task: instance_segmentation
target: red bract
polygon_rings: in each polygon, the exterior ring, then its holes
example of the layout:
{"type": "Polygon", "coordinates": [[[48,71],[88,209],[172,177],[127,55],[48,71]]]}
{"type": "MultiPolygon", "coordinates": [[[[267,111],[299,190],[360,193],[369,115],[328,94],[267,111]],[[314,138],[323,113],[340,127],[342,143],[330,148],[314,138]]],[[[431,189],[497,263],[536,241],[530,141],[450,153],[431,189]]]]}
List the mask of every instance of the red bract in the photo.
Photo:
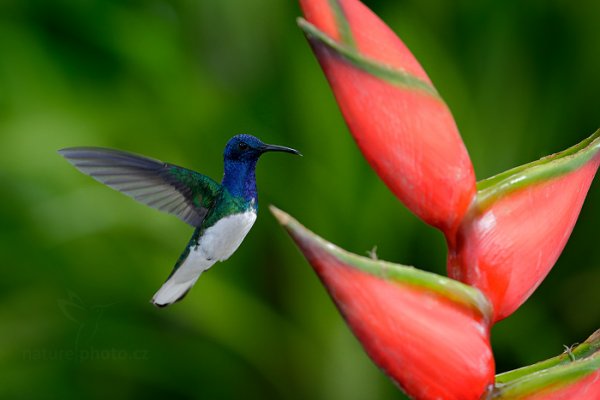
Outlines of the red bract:
{"type": "Polygon", "coordinates": [[[371,358],[401,387],[415,399],[479,399],[481,395],[493,382],[494,364],[489,342],[489,304],[483,295],[475,289],[446,278],[411,268],[352,255],[323,240],[309,231],[288,215],[272,207],[272,211],[294,239],[316,271],[344,318],[371,358]]]}
{"type": "Polygon", "coordinates": [[[374,14],[357,0],[330,1],[326,0],[301,0],[301,5],[308,21],[299,22],[305,31],[329,81],[346,122],[365,157],[377,173],[406,206],[426,222],[441,229],[451,235],[465,213],[475,194],[475,181],[472,165],[449,109],[442,100],[419,64],[399,38],[374,14]]]}
{"type": "Polygon", "coordinates": [[[455,246],[451,246],[449,256],[449,276],[477,287],[487,295],[494,307],[494,320],[500,320],[511,314],[531,295],[553,266],[567,242],[600,161],[597,155],[600,145],[599,132],[580,144],[566,151],[502,174],[479,183],[477,199],[460,227],[455,246]]]}

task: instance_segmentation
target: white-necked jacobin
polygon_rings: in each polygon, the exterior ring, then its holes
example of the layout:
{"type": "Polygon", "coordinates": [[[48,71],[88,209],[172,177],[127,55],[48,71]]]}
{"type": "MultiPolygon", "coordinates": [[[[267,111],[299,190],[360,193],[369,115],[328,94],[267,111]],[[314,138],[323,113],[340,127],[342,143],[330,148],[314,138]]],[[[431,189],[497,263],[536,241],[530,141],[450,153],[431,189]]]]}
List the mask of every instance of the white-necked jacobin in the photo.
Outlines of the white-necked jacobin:
{"type": "Polygon", "coordinates": [[[210,268],[215,262],[226,260],[234,253],[255,222],[258,207],[255,168],[259,158],[264,152],[275,151],[285,152],[301,155],[297,150],[288,147],[265,144],[254,136],[243,134],[232,137],[224,149],[224,174],[221,184],[202,174],[182,167],[123,151],[96,147],[75,147],[62,149],[58,152],[80,171],[109,186],[149,206],[175,215],[195,228],[192,237],[168,278],[152,299],[152,303],[162,308],[182,299],[196,282],[202,272],[210,268]]]}

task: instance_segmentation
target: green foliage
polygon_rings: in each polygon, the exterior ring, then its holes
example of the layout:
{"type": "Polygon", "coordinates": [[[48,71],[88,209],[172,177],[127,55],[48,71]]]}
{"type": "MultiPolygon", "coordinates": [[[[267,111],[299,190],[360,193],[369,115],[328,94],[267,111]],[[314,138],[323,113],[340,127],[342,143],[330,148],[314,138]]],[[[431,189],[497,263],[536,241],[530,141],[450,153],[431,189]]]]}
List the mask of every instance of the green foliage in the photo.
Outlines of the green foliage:
{"type": "MultiPolygon", "coordinates": [[[[3,0],[0,4],[0,177],[4,186],[0,198],[0,253],[3,257],[0,279],[0,399],[138,399],[159,398],[182,399],[398,399],[398,392],[361,351],[308,266],[265,209],[269,202],[284,207],[316,231],[359,254],[377,245],[379,258],[445,273],[445,246],[440,235],[407,212],[371,171],[350,138],[327,84],[295,20],[300,13],[295,2],[267,0],[172,1],[60,0],[3,0]],[[121,148],[195,169],[218,180],[222,173],[222,149],[230,135],[243,132],[255,134],[266,141],[300,149],[305,158],[264,157],[257,170],[261,209],[257,223],[236,255],[205,274],[183,303],[161,311],[147,302],[163,281],[191,235],[191,229],[174,217],[144,207],[76,172],[55,151],[66,146],[93,145],[121,148]]],[[[600,39],[596,29],[600,3],[593,1],[512,2],[372,1],[366,1],[410,46],[453,111],[480,179],[575,144],[599,127],[600,39]]],[[[499,372],[550,357],[600,326],[600,252],[596,245],[600,206],[600,185],[594,184],[572,237],[556,267],[530,300],[514,315],[492,330],[499,372]]]]}

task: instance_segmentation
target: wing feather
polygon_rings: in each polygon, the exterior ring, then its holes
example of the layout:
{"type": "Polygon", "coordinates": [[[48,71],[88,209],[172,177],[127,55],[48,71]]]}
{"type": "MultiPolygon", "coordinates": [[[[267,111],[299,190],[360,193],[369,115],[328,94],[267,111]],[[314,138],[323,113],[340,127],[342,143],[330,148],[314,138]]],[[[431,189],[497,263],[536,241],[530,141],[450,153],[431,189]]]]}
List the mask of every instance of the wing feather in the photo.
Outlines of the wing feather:
{"type": "Polygon", "coordinates": [[[146,157],[118,150],[95,147],[75,147],[59,150],[60,154],[79,170],[100,182],[129,196],[140,202],[159,210],[176,215],[185,222],[195,227],[199,227],[220,190],[220,185],[209,177],[185,168],[146,157]]]}

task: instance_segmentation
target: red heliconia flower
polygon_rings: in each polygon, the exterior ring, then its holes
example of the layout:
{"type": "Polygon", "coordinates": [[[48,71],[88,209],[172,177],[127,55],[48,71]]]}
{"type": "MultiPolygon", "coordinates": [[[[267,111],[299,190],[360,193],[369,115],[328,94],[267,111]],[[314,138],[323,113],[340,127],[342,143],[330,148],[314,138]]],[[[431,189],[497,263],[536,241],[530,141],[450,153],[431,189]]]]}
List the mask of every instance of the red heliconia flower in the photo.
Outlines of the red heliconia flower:
{"type": "Polygon", "coordinates": [[[304,29],[329,81],[344,117],[359,147],[370,164],[392,191],[416,214],[426,222],[441,229],[448,234],[453,232],[462,219],[475,193],[475,179],[471,162],[450,111],[433,86],[422,68],[401,40],[374,14],[358,0],[300,0],[307,21],[300,19],[300,25],[304,29]]]}
{"type": "Polygon", "coordinates": [[[369,163],[398,198],[420,218],[444,232],[449,247],[448,268],[450,279],[406,267],[352,255],[317,237],[286,214],[276,209],[271,210],[288,231],[315,270],[348,324],[370,357],[413,399],[431,400],[462,399],[600,399],[600,333],[596,334],[572,352],[532,366],[493,377],[494,365],[489,342],[489,329],[493,323],[511,314],[527,299],[552,268],[570,235],[592,180],[600,164],[600,131],[566,151],[508,171],[475,184],[473,169],[451,114],[421,67],[400,39],[358,0],[300,0],[306,19],[299,22],[306,34],[328,79],[350,131],[369,163]]]}
{"type": "Polygon", "coordinates": [[[448,269],[449,276],[479,288],[492,302],[494,309],[494,320],[503,319],[516,310],[531,294],[546,276],[561,253],[570,235],[600,161],[600,130],[583,142],[563,152],[514,169],[480,182],[476,199],[458,231],[454,246],[450,246],[448,269]]]}
{"type": "Polygon", "coordinates": [[[482,393],[494,383],[494,363],[489,341],[489,326],[491,311],[488,301],[478,290],[450,279],[416,269],[357,256],[344,251],[313,234],[284,212],[272,207],[272,211],[296,242],[321,279],[344,318],[371,358],[403,389],[415,399],[451,399],[462,400],[479,399],[482,393]]]}
{"type": "Polygon", "coordinates": [[[489,297],[495,310],[494,320],[502,319],[514,312],[534,291],[555,263],[569,236],[598,165],[598,159],[593,157],[598,147],[592,138],[565,152],[509,171],[479,183],[476,190],[472,166],[450,112],[431,84],[425,73],[406,47],[394,33],[358,0],[300,0],[307,21],[300,21],[326,74],[348,126],[368,161],[396,195],[414,212],[425,221],[439,228],[445,233],[449,248],[448,268],[450,277],[478,287],[489,297]],[[585,165],[571,160],[577,150],[583,151],[587,161],[585,165]]]}

